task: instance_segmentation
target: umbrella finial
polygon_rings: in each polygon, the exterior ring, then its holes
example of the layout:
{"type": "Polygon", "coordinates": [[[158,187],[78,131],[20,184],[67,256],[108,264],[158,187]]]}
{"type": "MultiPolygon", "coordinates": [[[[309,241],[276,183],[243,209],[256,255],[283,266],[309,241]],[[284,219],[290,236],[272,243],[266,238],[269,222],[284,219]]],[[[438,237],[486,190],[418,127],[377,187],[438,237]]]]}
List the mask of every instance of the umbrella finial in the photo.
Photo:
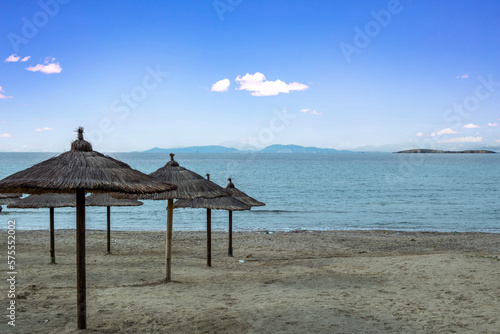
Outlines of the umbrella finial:
{"type": "Polygon", "coordinates": [[[207,176],[207,180],[210,180],[210,174],[208,173],[205,175],[207,176]]]}
{"type": "Polygon", "coordinates": [[[232,183],[232,179],[230,178],[228,178],[229,183],[228,184],[226,188],[235,188],[234,184],[232,183]]]}
{"type": "Polygon", "coordinates": [[[80,126],[77,131],[78,135],[78,140],[83,140],[83,136],[84,128],[80,126]]]}
{"type": "Polygon", "coordinates": [[[174,159],[175,154],[174,153],[170,153],[171,160],[165,165],[167,166],[174,167],[178,167],[179,165],[174,159]]]}
{"type": "Polygon", "coordinates": [[[77,130],[78,135],[78,139],[71,144],[71,151],[93,152],[92,146],[89,142],[84,140],[83,136],[84,128],[80,126],[77,130]]]}

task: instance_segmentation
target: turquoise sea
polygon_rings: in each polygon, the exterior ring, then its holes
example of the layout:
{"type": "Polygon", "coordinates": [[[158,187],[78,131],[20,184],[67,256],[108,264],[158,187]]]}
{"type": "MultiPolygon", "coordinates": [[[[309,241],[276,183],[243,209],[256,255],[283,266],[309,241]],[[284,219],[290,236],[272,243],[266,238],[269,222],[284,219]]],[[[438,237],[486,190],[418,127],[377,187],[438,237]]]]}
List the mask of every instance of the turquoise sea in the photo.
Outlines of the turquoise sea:
{"type": "MultiPolygon", "coordinates": [[[[321,230],[369,229],[436,231],[471,231],[500,232],[500,154],[403,154],[381,153],[295,154],[191,154],[176,154],[175,159],[184,167],[203,175],[210,173],[213,181],[224,187],[227,183],[227,177],[231,177],[237,188],[268,205],[247,211],[233,213],[234,230],[295,230],[300,229],[321,230]]],[[[166,220],[166,201],[144,201],[144,205],[139,207],[112,207],[112,230],[165,230],[166,220]]],[[[49,209],[7,209],[5,205],[0,217],[1,224],[7,227],[8,220],[16,219],[18,229],[49,229],[49,209]]],[[[0,153],[0,178],[29,167],[55,155],[55,153],[0,153]]],[[[168,153],[111,153],[110,155],[145,173],[151,173],[169,161],[168,153]]],[[[174,230],[206,230],[206,215],[204,209],[176,209],[174,215],[174,230]]],[[[87,207],[87,229],[106,229],[106,208],[87,207]]],[[[75,227],[75,209],[71,208],[56,209],[55,222],[56,229],[71,229],[75,227]]],[[[212,230],[227,230],[227,211],[212,211],[212,230]]]]}

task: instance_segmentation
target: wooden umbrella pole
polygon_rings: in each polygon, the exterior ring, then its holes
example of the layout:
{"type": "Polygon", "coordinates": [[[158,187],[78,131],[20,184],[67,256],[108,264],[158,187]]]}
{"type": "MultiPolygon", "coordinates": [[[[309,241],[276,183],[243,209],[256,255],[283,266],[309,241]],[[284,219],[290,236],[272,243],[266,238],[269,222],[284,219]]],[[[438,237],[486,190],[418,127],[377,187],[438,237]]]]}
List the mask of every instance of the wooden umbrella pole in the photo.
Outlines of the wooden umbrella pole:
{"type": "Polygon", "coordinates": [[[107,254],[111,254],[111,246],[110,248],[111,240],[110,235],[111,223],[111,219],[110,206],[107,206],[107,254]]]}
{"type": "Polygon", "coordinates": [[[54,264],[55,264],[55,243],[54,238],[55,240],[54,233],[54,209],[52,206],[50,209],[50,249],[51,263],[54,264]]]}
{"type": "Polygon", "coordinates": [[[232,212],[233,211],[229,210],[229,239],[228,252],[228,256],[233,257],[232,239],[232,212]]]}
{"type": "Polygon", "coordinates": [[[171,258],[172,242],[173,222],[173,218],[174,200],[172,199],[168,199],[167,214],[167,219],[166,242],[166,276],[165,281],[170,283],[171,279],[171,258]]]}
{"type": "Polygon", "coordinates": [[[86,329],[86,279],[85,256],[85,191],[82,189],[77,189],[76,192],[76,233],[76,238],[77,250],[76,248],[77,258],[76,260],[77,264],[77,317],[78,329],[86,329]]]}
{"type": "Polygon", "coordinates": [[[207,266],[211,267],[211,209],[207,209],[207,266]]]}

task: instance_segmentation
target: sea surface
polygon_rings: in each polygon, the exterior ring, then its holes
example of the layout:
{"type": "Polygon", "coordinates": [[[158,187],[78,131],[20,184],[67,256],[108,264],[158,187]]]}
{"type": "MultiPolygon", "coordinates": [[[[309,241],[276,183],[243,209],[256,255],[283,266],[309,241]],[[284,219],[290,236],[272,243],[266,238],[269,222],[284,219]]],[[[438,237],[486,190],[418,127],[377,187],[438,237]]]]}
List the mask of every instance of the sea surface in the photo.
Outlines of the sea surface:
{"type": "MultiPolygon", "coordinates": [[[[231,177],[236,187],[267,205],[233,213],[233,226],[235,231],[262,230],[274,231],[311,230],[381,229],[387,230],[464,232],[469,231],[500,232],[500,154],[408,154],[374,153],[299,154],[211,154],[191,153],[174,156],[180,165],[201,175],[210,173],[211,180],[224,187],[228,184],[227,178],[231,177]]],[[[111,212],[112,230],[141,230],[164,231],[166,224],[166,201],[148,201],[139,207],[112,207],[111,212]]],[[[7,228],[7,222],[14,219],[18,229],[49,229],[49,209],[11,209],[4,206],[0,218],[0,229],[7,228]]],[[[58,154],[56,153],[0,153],[0,179],[58,154]]],[[[169,162],[169,155],[162,153],[111,153],[110,156],[128,163],[131,167],[149,174],[169,162]]],[[[174,230],[206,230],[206,209],[175,209],[174,214],[174,230]]],[[[106,207],[86,207],[87,229],[105,230],[106,226],[106,207]]],[[[55,229],[75,229],[75,208],[59,208],[55,210],[55,229]]],[[[212,210],[212,230],[226,231],[228,227],[228,211],[212,210]]]]}

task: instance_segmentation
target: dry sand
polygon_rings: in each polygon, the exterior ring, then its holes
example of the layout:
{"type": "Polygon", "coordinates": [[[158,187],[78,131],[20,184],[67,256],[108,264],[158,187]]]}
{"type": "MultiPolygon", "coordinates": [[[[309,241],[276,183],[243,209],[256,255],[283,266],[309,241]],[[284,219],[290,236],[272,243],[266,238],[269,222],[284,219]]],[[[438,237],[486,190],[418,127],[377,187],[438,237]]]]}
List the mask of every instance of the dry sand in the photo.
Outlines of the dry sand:
{"type": "MultiPolygon", "coordinates": [[[[105,255],[107,234],[103,231],[87,231],[87,332],[92,333],[500,333],[500,235],[476,233],[441,233],[378,231],[288,232],[238,232],[234,234],[234,258],[227,257],[227,233],[217,232],[212,235],[212,267],[206,267],[205,255],[206,235],[202,232],[174,232],[172,275],[174,282],[160,283],[164,275],[165,234],[158,232],[112,232],[112,255],[105,255]]],[[[0,333],[76,333],[75,231],[56,231],[56,265],[49,264],[49,231],[17,231],[16,328],[8,326],[5,315],[0,326],[0,333]]],[[[7,285],[3,284],[2,307],[6,316],[7,285]]],[[[6,255],[7,237],[3,229],[0,245],[6,255]]],[[[5,262],[2,266],[5,278],[7,270],[5,262]]]]}

